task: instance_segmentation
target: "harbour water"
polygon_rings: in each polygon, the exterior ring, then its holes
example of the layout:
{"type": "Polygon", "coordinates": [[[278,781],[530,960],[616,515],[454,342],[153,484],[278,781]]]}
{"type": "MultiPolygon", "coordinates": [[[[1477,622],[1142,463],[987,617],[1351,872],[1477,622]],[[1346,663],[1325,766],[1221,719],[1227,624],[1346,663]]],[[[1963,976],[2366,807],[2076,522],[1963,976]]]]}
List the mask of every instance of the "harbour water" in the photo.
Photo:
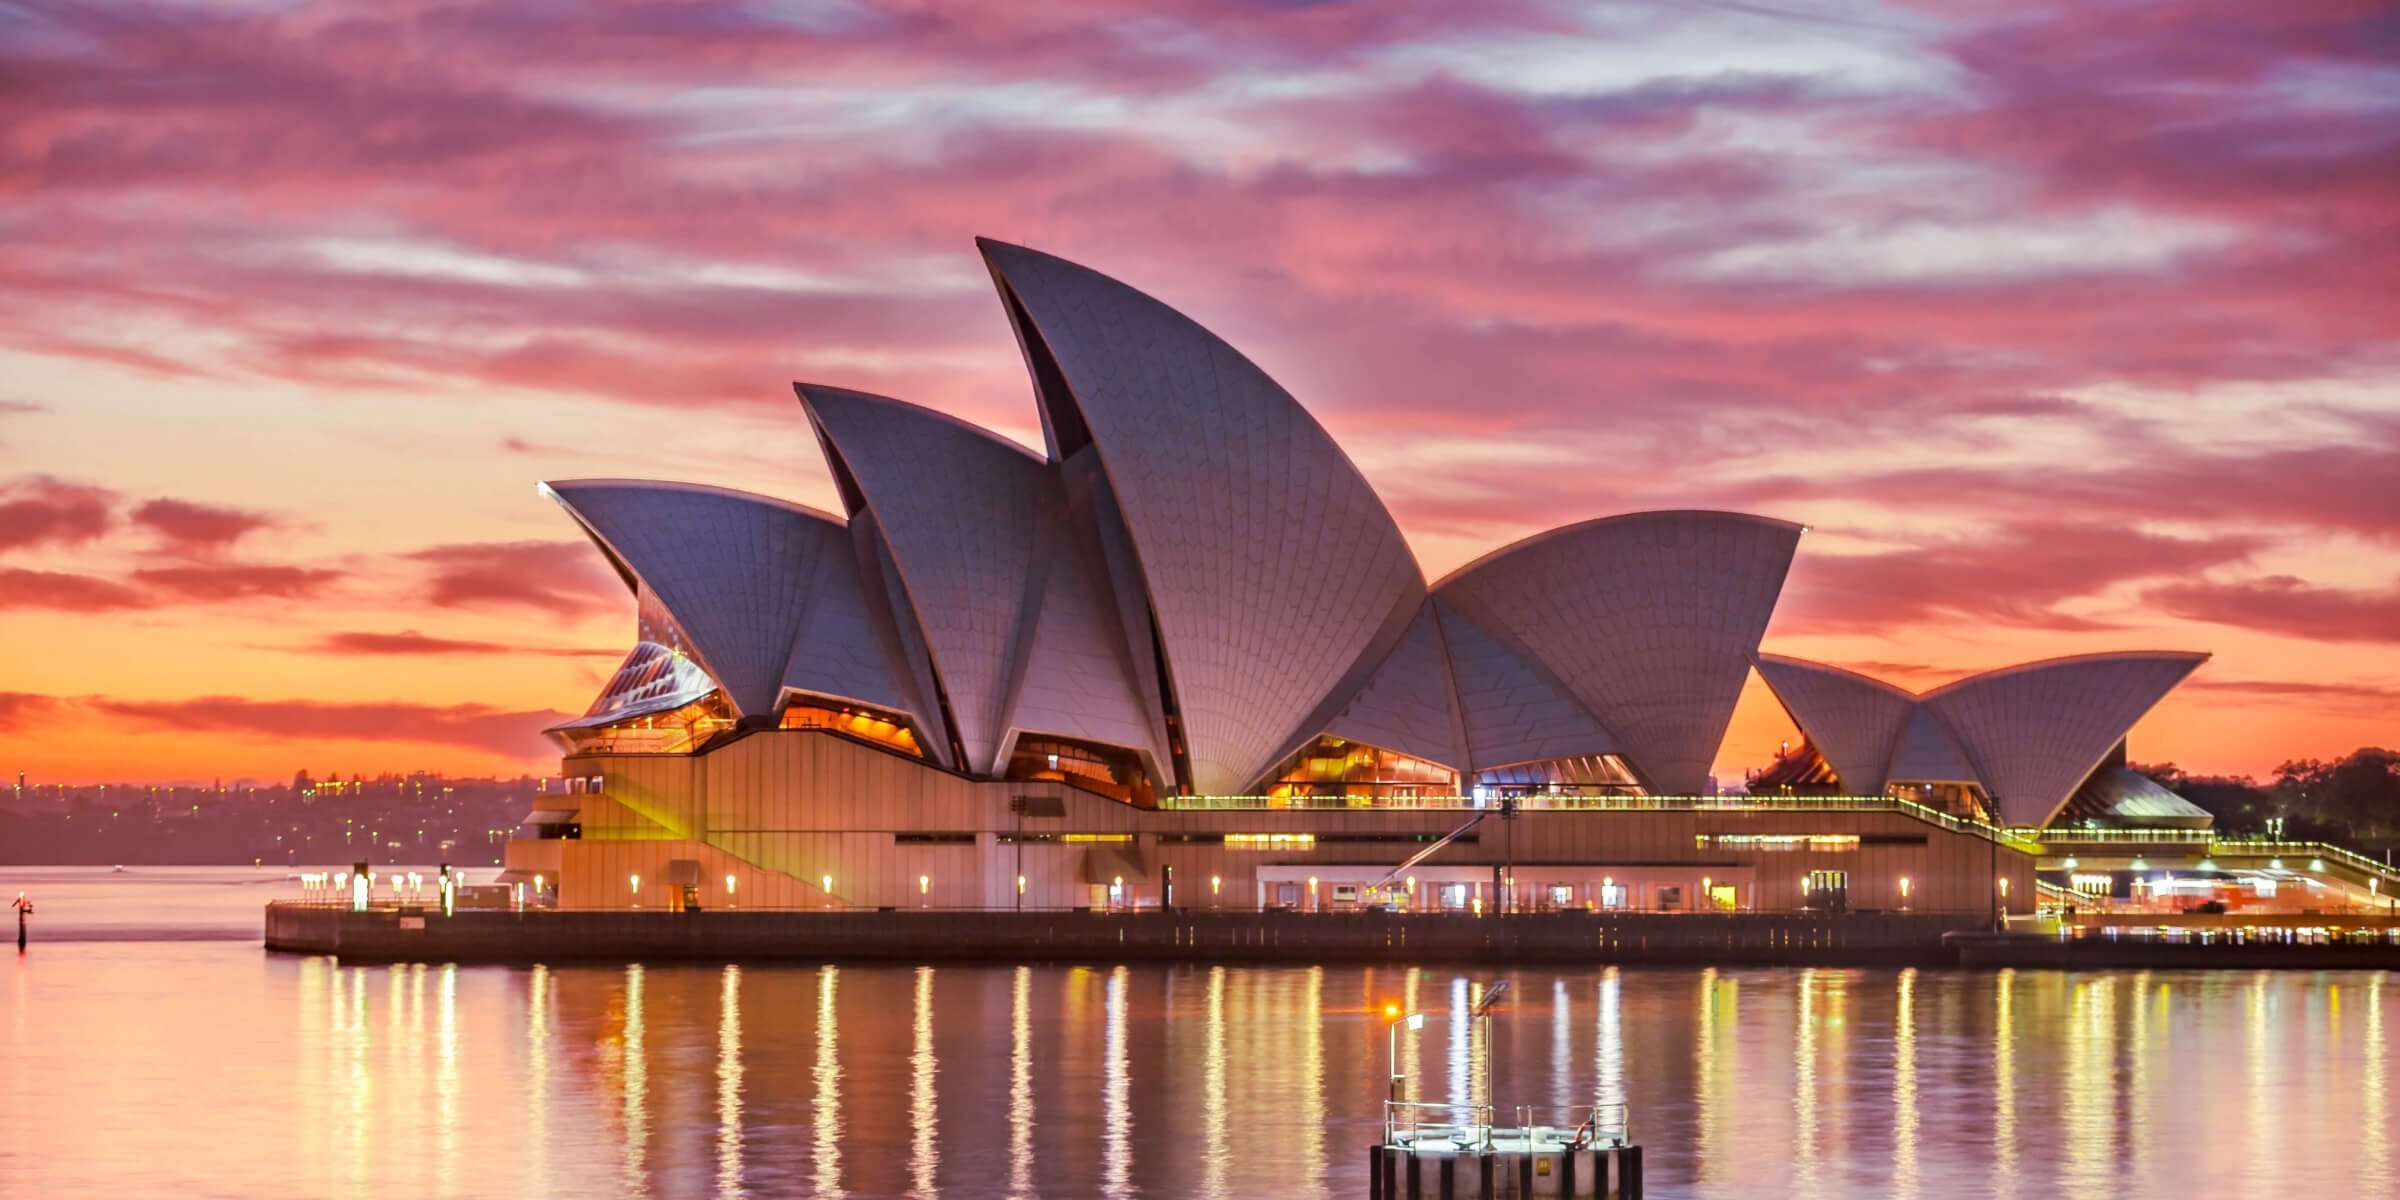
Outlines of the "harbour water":
{"type": "Polygon", "coordinates": [[[1487,982],[1511,982],[1492,1051],[1499,1105],[1626,1101],[1654,1196],[2218,1196],[2321,1189],[2330,1196],[2399,1194],[2400,987],[2381,972],[1998,972],[1790,969],[1373,970],[1352,968],[832,966],[343,967],[323,958],[267,956],[257,945],[259,905],[295,890],[278,871],[0,869],[0,894],[35,897],[34,945],[0,974],[0,1196],[207,1195],[604,1196],[854,1195],[1239,1197],[1361,1195],[1388,1066],[1387,1002],[1430,1013],[1424,1030],[1399,1040],[1400,1064],[1421,1099],[1480,1100],[1463,1012],[1487,982]]]}

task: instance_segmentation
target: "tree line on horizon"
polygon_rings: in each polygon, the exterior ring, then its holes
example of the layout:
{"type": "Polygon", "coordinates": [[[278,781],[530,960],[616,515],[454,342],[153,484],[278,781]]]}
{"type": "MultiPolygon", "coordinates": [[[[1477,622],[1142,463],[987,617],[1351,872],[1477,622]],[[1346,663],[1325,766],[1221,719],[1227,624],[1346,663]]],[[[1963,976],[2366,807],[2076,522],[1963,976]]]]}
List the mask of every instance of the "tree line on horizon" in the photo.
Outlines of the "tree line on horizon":
{"type": "Polygon", "coordinates": [[[2400,843],[2400,751],[2366,746],[2338,759],[2292,759],[2278,766],[2272,779],[2263,783],[2245,775],[2188,775],[2171,762],[2132,767],[2214,816],[2217,831],[2229,834],[2265,834],[2275,830],[2269,822],[2281,820],[2280,835],[2289,840],[2328,841],[2363,849],[2382,849],[2400,843]]]}

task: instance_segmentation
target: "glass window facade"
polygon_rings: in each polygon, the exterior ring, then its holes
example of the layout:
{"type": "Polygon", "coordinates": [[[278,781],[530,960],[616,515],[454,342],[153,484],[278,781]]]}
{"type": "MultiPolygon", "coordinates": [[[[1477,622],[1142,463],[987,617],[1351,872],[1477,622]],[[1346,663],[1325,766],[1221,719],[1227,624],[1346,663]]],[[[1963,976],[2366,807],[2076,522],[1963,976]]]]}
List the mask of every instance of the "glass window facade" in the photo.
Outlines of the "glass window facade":
{"type": "Polygon", "coordinates": [[[1268,788],[1268,796],[1281,798],[1333,796],[1370,799],[1457,795],[1458,772],[1439,764],[1365,743],[1324,735],[1305,746],[1284,764],[1268,788]]]}

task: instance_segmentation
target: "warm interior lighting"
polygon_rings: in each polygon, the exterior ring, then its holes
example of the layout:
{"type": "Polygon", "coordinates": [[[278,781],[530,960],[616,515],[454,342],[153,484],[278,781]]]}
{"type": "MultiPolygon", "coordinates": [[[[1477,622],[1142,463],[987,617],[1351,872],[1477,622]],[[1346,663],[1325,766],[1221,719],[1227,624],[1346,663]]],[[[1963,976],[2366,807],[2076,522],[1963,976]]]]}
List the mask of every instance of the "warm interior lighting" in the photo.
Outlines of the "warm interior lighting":
{"type": "Polygon", "coordinates": [[[1027,885],[1027,877],[1021,874],[1016,877],[1016,888],[1017,894],[1021,895],[1025,894],[1027,885]]]}
{"type": "Polygon", "coordinates": [[[1216,895],[1221,893],[1221,876],[1217,875],[1211,875],[1211,885],[1212,895],[1216,895]]]}
{"type": "Polygon", "coordinates": [[[920,746],[911,728],[899,716],[854,706],[831,706],[799,699],[786,708],[780,723],[780,728],[825,730],[915,757],[922,757],[920,746]]]}
{"type": "Polygon", "coordinates": [[[1395,1020],[1401,1015],[1401,1008],[1396,1004],[1391,1004],[1387,1003],[1383,1009],[1384,1015],[1387,1020],[1395,1020]]]}
{"type": "Polygon", "coordinates": [[[1313,849],[1316,843],[1315,835],[1306,833],[1229,833],[1224,836],[1224,845],[1230,850],[1313,849]]]}
{"type": "Polygon", "coordinates": [[[929,893],[930,876],[921,874],[919,878],[920,890],[921,895],[929,893]]]}

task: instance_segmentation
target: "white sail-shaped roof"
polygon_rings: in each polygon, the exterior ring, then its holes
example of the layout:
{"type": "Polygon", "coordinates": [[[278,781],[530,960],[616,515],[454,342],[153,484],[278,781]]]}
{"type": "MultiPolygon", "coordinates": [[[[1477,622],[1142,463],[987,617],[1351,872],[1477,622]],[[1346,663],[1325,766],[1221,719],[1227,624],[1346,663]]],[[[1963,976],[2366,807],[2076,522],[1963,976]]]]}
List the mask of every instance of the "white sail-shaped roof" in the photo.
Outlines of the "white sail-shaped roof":
{"type": "Polygon", "coordinates": [[[1037,560],[1045,522],[1055,518],[1060,489],[1047,463],[1012,442],[955,418],[890,398],[801,383],[795,387],[819,433],[854,517],[860,508],[871,508],[890,551],[944,691],[970,771],[994,771],[1006,722],[1005,705],[1031,645],[1043,584],[1037,560]]]}
{"type": "Polygon", "coordinates": [[[1363,742],[1465,771],[1468,761],[1449,665],[1440,630],[1430,599],[1393,649],[1368,678],[1366,684],[1330,724],[1326,732],[1345,739],[1363,742]]]}
{"type": "Polygon", "coordinates": [[[724,690],[739,716],[758,717],[774,714],[820,553],[832,542],[821,535],[826,526],[839,533],[840,520],[805,507],[765,497],[699,485],[617,480],[577,480],[544,484],[544,490],[566,508],[621,568],[664,607],[690,641],[693,655],[724,690]]]}
{"type": "Polygon", "coordinates": [[[1320,709],[1344,696],[1399,637],[1425,597],[1422,574],[1386,509],[1331,437],[1267,374],[1207,330],[1144,293],[1085,268],[1023,247],[980,241],[1027,352],[1056,459],[1093,447],[1128,533],[1153,613],[1195,791],[1238,791],[1264,775],[1320,709]]]}
{"type": "Polygon", "coordinates": [[[1585,708],[1619,739],[1621,753],[1655,793],[1696,794],[1702,790],[1791,560],[1802,527],[1768,518],[1722,512],[1669,511],[1625,515],[1566,526],[1521,541],[1463,567],[1434,587],[1440,601],[1486,629],[1522,647],[1563,681],[1585,708]]]}
{"type": "Polygon", "coordinates": [[[894,666],[897,639],[891,613],[871,606],[860,578],[858,560],[848,530],[821,523],[811,529],[818,541],[809,599],[782,679],[785,688],[823,698],[850,701],[911,716],[924,744],[933,742],[935,726],[922,712],[926,704],[904,685],[894,666]]]}
{"type": "Polygon", "coordinates": [[[1886,775],[1886,782],[1973,784],[1981,788],[1982,782],[1958,742],[1939,717],[1919,704],[1913,709],[1904,731],[1897,744],[1886,775]]]}
{"type": "Polygon", "coordinates": [[[2039,826],[2047,823],[2142,716],[2208,656],[2189,652],[2122,652],[2068,657],[2010,667],[1960,680],[1924,694],[1922,701],[1958,737],[2004,822],[2014,826],[2039,826]]]}
{"type": "Polygon", "coordinates": [[[1507,645],[1437,599],[1433,604],[1449,655],[1468,746],[1469,767],[1474,770],[1560,758],[1618,753],[1621,744],[1572,694],[1570,690],[1530,656],[1507,645]]]}
{"type": "Polygon", "coordinates": [[[1760,653],[1755,664],[1763,679],[1833,770],[1847,794],[1880,795],[1885,792],[1890,765],[1916,705],[1914,696],[1902,689],[1858,673],[1824,664],[1760,653]]]}

